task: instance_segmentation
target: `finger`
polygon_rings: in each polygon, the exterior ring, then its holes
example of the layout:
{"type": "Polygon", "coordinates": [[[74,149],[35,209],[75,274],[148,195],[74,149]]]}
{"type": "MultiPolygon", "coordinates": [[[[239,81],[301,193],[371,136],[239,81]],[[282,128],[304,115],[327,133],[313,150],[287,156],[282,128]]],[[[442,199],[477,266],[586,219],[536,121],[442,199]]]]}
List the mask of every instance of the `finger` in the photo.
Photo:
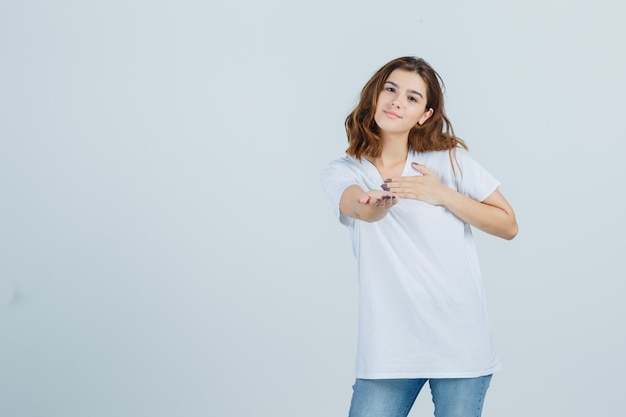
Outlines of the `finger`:
{"type": "Polygon", "coordinates": [[[389,191],[395,193],[393,194],[398,195],[400,193],[414,192],[417,188],[414,186],[410,187],[404,186],[400,184],[392,184],[390,185],[389,186],[389,191]]]}
{"type": "Polygon", "coordinates": [[[385,191],[391,191],[391,188],[396,187],[398,187],[402,180],[401,178],[393,179],[385,179],[385,183],[381,184],[381,188],[385,191]]]}
{"type": "Polygon", "coordinates": [[[429,170],[426,166],[419,164],[416,162],[412,162],[411,165],[413,168],[424,175],[428,175],[433,174],[433,172],[429,170]]]}
{"type": "Polygon", "coordinates": [[[405,176],[394,178],[390,178],[385,180],[384,184],[381,184],[381,187],[384,189],[383,185],[388,187],[395,186],[410,186],[413,184],[418,183],[424,179],[422,179],[423,175],[415,175],[411,176],[405,176]]]}
{"type": "Polygon", "coordinates": [[[400,198],[405,199],[407,199],[418,200],[417,195],[411,192],[406,192],[404,193],[397,193],[398,197],[397,200],[399,201],[400,198]]]}
{"type": "Polygon", "coordinates": [[[359,203],[362,204],[367,204],[369,203],[371,198],[370,196],[366,194],[367,195],[362,195],[358,200],[359,203]]]}

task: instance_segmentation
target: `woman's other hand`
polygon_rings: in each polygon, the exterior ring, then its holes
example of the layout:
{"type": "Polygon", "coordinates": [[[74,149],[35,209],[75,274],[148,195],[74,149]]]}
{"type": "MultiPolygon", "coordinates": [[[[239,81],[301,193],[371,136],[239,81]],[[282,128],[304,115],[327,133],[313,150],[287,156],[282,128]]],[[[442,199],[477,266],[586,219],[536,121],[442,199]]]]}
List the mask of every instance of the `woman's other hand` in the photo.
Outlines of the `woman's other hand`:
{"type": "Polygon", "coordinates": [[[443,205],[443,194],[450,189],[443,185],[434,173],[423,165],[412,163],[413,168],[420,172],[423,175],[411,176],[406,176],[388,179],[380,186],[385,190],[393,193],[401,198],[412,199],[422,201],[435,206],[443,205]]]}

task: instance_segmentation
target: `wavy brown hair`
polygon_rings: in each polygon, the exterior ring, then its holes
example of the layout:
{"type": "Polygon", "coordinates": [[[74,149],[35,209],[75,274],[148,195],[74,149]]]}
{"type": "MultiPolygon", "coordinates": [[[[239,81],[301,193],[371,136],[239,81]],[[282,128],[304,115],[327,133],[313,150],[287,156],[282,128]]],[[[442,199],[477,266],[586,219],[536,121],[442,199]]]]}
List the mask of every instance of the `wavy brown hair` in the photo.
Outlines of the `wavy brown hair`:
{"type": "Polygon", "coordinates": [[[346,153],[360,160],[362,156],[379,157],[382,151],[382,139],[379,133],[379,129],[374,119],[378,98],[390,74],[397,69],[416,73],[421,76],[427,86],[426,97],[426,109],[432,108],[433,113],[429,119],[421,125],[414,126],[410,131],[408,137],[409,147],[418,152],[448,150],[452,153],[458,147],[468,149],[464,141],[454,135],[452,126],[445,113],[443,92],[444,86],[443,80],[439,75],[425,60],[415,57],[401,57],[391,61],[378,70],[366,84],[361,92],[358,104],[345,120],[345,127],[349,144],[346,153]]]}

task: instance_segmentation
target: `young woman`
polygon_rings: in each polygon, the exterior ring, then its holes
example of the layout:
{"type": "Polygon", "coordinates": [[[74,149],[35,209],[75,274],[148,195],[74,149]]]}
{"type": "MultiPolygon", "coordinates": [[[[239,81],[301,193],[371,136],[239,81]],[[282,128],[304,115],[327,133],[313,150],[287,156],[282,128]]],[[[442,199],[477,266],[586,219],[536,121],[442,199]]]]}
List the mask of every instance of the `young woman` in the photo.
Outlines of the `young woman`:
{"type": "Polygon", "coordinates": [[[345,122],[349,145],[346,156],[330,163],[322,172],[321,181],[341,223],[349,227],[358,271],[360,298],[356,375],[349,417],[388,417],[407,416],[421,388],[428,381],[432,392],[436,417],[479,417],[492,373],[500,367],[487,314],[478,261],[470,226],[505,239],[513,239],[518,229],[513,210],[498,189],[500,183],[468,155],[465,143],[454,135],[451,125],[445,114],[441,78],[426,61],[412,57],[402,57],[388,63],[375,73],[362,90],[359,102],[345,122]]]}

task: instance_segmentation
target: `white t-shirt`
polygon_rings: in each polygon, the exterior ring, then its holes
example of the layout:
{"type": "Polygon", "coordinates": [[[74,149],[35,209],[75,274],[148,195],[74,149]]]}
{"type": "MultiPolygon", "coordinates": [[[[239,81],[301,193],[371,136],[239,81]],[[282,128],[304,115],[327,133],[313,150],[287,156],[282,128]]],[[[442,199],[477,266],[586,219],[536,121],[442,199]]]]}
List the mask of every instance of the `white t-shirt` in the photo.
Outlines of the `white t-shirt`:
{"type": "MultiPolygon", "coordinates": [[[[360,161],[348,155],[327,165],[321,175],[322,187],[332,203],[341,223],[349,227],[358,271],[360,298],[356,377],[366,379],[407,378],[461,378],[488,375],[499,369],[500,363],[494,344],[486,307],[478,259],[470,226],[446,209],[415,200],[401,199],[382,220],[370,223],[351,218],[340,212],[339,203],[343,191],[353,183],[365,190],[379,190],[384,180],[376,168],[364,158],[360,161]]],[[[422,164],[435,173],[442,183],[477,201],[483,201],[499,186],[499,182],[462,149],[457,149],[454,175],[448,151],[418,153],[410,150],[402,176],[422,175],[411,166],[411,162],[422,164]]]]}

